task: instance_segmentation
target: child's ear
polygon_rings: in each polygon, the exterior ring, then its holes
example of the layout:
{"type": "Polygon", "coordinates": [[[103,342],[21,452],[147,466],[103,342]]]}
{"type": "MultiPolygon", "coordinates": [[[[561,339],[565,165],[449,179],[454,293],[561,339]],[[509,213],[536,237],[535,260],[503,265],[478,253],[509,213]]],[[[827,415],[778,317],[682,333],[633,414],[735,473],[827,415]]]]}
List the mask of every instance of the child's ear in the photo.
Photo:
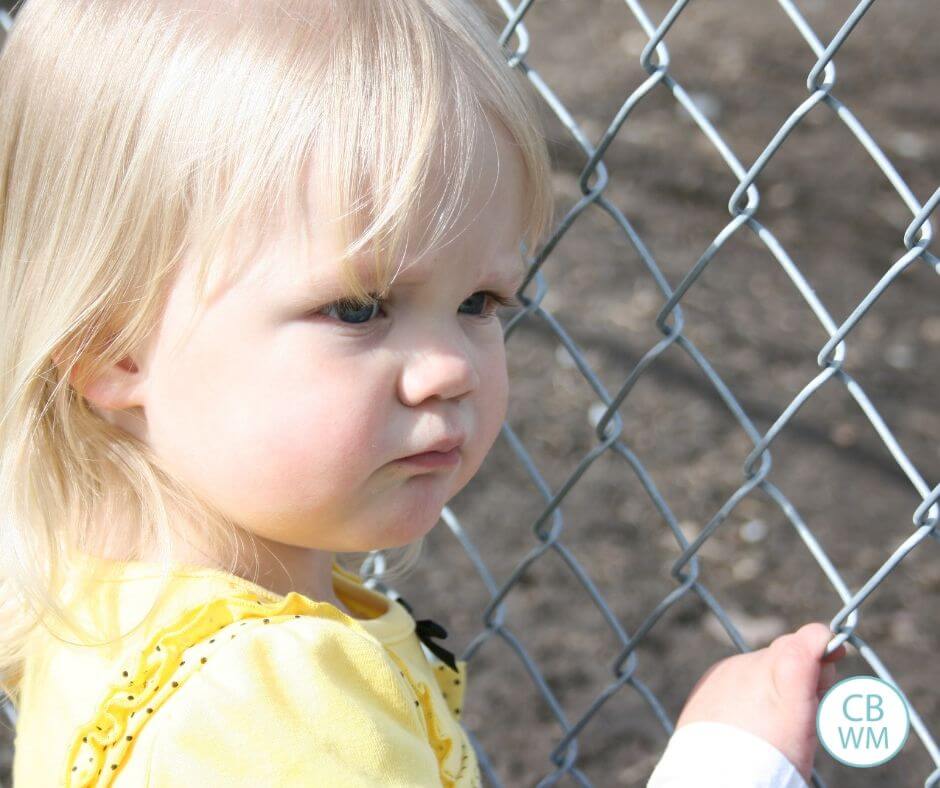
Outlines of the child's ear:
{"type": "MultiPolygon", "coordinates": [[[[142,388],[144,377],[140,360],[135,354],[127,356],[92,376],[88,359],[80,357],[69,373],[69,383],[93,405],[102,410],[123,410],[143,405],[142,388]]],[[[63,374],[65,371],[64,359],[67,351],[61,351],[52,355],[53,361],[63,374]]]]}

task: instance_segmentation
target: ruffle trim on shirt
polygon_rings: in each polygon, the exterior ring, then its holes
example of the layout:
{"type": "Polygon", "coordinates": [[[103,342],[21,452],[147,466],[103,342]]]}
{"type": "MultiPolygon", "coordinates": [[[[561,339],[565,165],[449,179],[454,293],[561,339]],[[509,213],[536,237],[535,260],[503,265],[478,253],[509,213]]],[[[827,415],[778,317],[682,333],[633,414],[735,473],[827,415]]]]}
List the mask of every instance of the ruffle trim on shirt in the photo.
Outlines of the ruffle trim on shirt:
{"type": "Polygon", "coordinates": [[[312,614],[340,622],[372,639],[371,635],[354,619],[327,602],[316,602],[296,592],[290,592],[278,602],[262,602],[252,594],[236,593],[215,599],[186,612],[172,624],[157,631],[131,664],[123,668],[91,719],[77,731],[67,756],[64,783],[69,788],[93,786],[99,788],[110,785],[148,719],[211,655],[210,645],[236,637],[242,626],[262,626],[286,618],[312,614]],[[232,632],[213,637],[237,622],[232,632]],[[200,643],[200,653],[192,654],[188,650],[200,643]]]}
{"type": "MultiPolygon", "coordinates": [[[[434,708],[430,689],[426,683],[414,678],[406,665],[399,657],[389,650],[388,653],[399,668],[401,673],[413,688],[422,712],[429,741],[437,757],[439,768],[439,775],[444,788],[455,788],[458,780],[470,778],[470,788],[480,788],[479,770],[472,749],[467,744],[465,736],[460,738],[461,755],[459,769],[455,774],[445,766],[445,762],[454,746],[453,739],[445,735],[440,726],[437,714],[434,708]]],[[[458,680],[457,686],[461,688],[459,695],[462,702],[466,665],[466,661],[457,661],[459,672],[455,673],[448,665],[437,666],[458,680]]],[[[442,679],[435,676],[443,691],[442,679]]],[[[457,716],[461,708],[457,705],[457,716]]]]}

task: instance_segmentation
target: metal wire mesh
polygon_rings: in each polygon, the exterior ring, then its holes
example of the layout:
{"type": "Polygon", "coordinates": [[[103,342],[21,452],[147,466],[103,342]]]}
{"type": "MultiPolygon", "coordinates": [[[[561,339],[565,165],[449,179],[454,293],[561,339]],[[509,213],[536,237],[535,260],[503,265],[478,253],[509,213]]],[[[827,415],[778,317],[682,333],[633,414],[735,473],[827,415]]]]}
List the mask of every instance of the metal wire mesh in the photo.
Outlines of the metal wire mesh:
{"type": "MultiPolygon", "coordinates": [[[[641,65],[650,76],[628,96],[595,147],[550,86],[526,61],[531,39],[522,20],[538,3],[528,0],[517,5],[497,0],[508,21],[499,38],[505,48],[513,38],[516,46],[507,56],[507,64],[523,72],[584,153],[585,162],[578,181],[583,196],[567,211],[542,249],[529,259],[530,272],[519,294],[526,307],[506,324],[505,334],[510,354],[514,335],[523,321],[540,321],[561,343],[602,404],[594,413],[596,446],[579,461],[559,489],[553,491],[508,421],[502,434],[544,498],[544,507],[531,529],[536,542],[505,579],[497,583],[465,527],[449,507],[443,511],[444,520],[470,558],[492,598],[482,614],[483,627],[460,657],[470,661],[490,638],[501,638],[516,654],[563,733],[551,753],[552,765],[537,785],[553,785],[567,775],[580,785],[592,785],[578,763],[578,738],[606,702],[627,684],[644,698],[655,720],[670,734],[674,728],[657,696],[638,677],[637,646],[666,613],[688,595],[696,595],[706,604],[741,652],[751,650],[723,608],[700,580],[698,553],[744,497],[759,488],[777,504],[843,603],[829,624],[834,633],[827,654],[848,640],[878,676],[904,693],[876,652],[857,632],[863,603],[914,548],[928,549],[940,540],[938,521],[940,485],[931,486],[911,461],[858,381],[843,368],[848,338],[879,296],[910,266],[923,265],[940,275],[940,261],[928,248],[933,237],[929,218],[940,202],[940,187],[921,205],[875,139],[832,91],[837,79],[833,59],[875,0],[860,1],[828,44],[823,44],[795,4],[786,0],[777,1],[817,58],[805,80],[808,97],[789,116],[750,167],[743,165],[708,118],[671,74],[665,37],[690,0],[678,0],[658,25],[653,24],[640,2],[624,2],[649,39],[641,55],[641,65]],[[781,244],[755,217],[759,201],[758,177],[795,127],[820,102],[827,105],[864,148],[912,215],[903,237],[905,250],[844,321],[835,320],[781,244]],[[913,530],[859,589],[848,585],[790,499],[770,480],[771,446],[800,408],[831,379],[846,388],[922,501],[912,513],[913,530]],[[830,337],[815,358],[821,372],[806,384],[763,435],[705,356],[687,336],[681,302],[730,237],[746,229],[753,233],[786,273],[795,288],[830,337]],[[667,89],[694,120],[739,182],[728,202],[729,221],[676,286],[671,286],[635,229],[604,193],[609,183],[604,154],[638,104],[655,89],[667,89]],[[670,507],[625,439],[619,410],[646,370],[674,345],[697,365],[754,446],[743,464],[741,483],[692,542],[687,541],[670,507]],[[630,371],[616,393],[607,392],[582,350],[550,312],[540,307],[548,289],[542,270],[559,242],[577,220],[594,207],[609,213],[639,254],[664,300],[654,323],[663,336],[630,371]],[[670,569],[677,586],[656,605],[633,633],[626,632],[590,577],[591,573],[563,543],[565,524],[560,511],[566,497],[594,462],[607,452],[624,459],[623,472],[636,475],[671,531],[682,553],[670,569]],[[605,620],[623,648],[615,658],[610,682],[577,718],[571,720],[523,643],[506,623],[504,602],[533,564],[551,553],[558,555],[605,620]]],[[[925,788],[940,786],[940,748],[908,697],[912,729],[938,767],[925,778],[925,788]]],[[[502,785],[478,739],[471,734],[484,775],[494,785],[502,785]]],[[[381,574],[380,555],[365,564],[363,572],[381,574]]],[[[394,591],[375,579],[372,583],[394,596],[394,591]]],[[[825,785],[816,771],[814,785],[825,785]]]]}
{"type": "MultiPolygon", "coordinates": [[[[499,638],[513,650],[562,731],[538,786],[552,785],[568,777],[580,785],[592,785],[578,761],[578,739],[603,706],[626,685],[642,697],[656,721],[668,735],[674,727],[657,695],[638,677],[637,647],[669,610],[692,594],[705,604],[740,651],[751,650],[727,613],[700,579],[699,553],[742,500],[758,489],[775,502],[843,603],[829,623],[834,633],[828,652],[848,641],[877,675],[904,693],[876,652],[857,632],[864,602],[915,548],[929,549],[939,542],[940,485],[931,486],[908,456],[860,384],[844,368],[848,338],[878,298],[908,267],[922,265],[940,275],[940,261],[929,249],[933,233],[929,219],[940,202],[940,187],[922,205],[880,146],[845,104],[832,94],[836,81],[834,58],[875,0],[860,1],[828,44],[823,44],[794,2],[776,0],[817,59],[806,78],[807,99],[792,111],[750,167],[744,166],[708,118],[670,72],[669,51],[664,38],[691,2],[678,0],[657,26],[639,1],[625,0],[625,8],[649,38],[640,59],[648,78],[627,97],[596,146],[539,73],[526,62],[531,40],[523,19],[538,3],[496,0],[507,20],[499,39],[507,50],[507,65],[523,72],[585,156],[579,180],[582,197],[564,213],[544,247],[529,259],[530,272],[519,294],[525,307],[504,326],[509,353],[521,324],[537,321],[555,336],[602,405],[592,413],[597,445],[580,459],[560,488],[553,490],[507,420],[502,434],[545,502],[531,530],[536,541],[506,578],[497,582],[467,529],[449,506],[442,517],[471,561],[490,595],[480,630],[460,658],[470,661],[489,639],[499,638]],[[835,320],[783,246],[755,216],[759,202],[758,177],[801,121],[820,103],[825,104],[852,134],[893,187],[912,217],[903,236],[905,251],[843,321],[835,320]],[[912,531],[859,588],[850,587],[788,497],[769,479],[772,443],[788,428],[798,410],[829,381],[845,387],[922,502],[912,511],[912,531]],[[687,333],[681,302],[731,236],[749,230],[769,252],[830,337],[815,357],[819,370],[763,433],[687,333]],[[722,158],[738,183],[728,202],[729,221],[674,288],[636,230],[605,193],[610,183],[603,156],[632,113],[645,97],[667,89],[722,158]],[[743,464],[740,484],[690,543],[640,458],[624,438],[620,409],[650,365],[674,347],[696,364],[753,446],[743,464]],[[542,304],[548,290],[543,268],[560,241],[580,217],[593,208],[608,213],[637,252],[663,298],[654,324],[663,335],[628,373],[613,395],[604,387],[588,358],[562,325],[542,304]],[[681,552],[670,570],[675,584],[631,634],[626,631],[592,579],[590,570],[564,545],[565,524],[561,509],[566,497],[594,462],[606,454],[625,460],[624,473],[633,473],[662,517],[681,552]],[[547,682],[539,665],[506,622],[505,600],[531,566],[549,554],[559,557],[607,623],[620,646],[608,684],[585,710],[572,720],[547,682]]],[[[911,714],[911,727],[937,768],[925,777],[924,788],[940,787],[940,748],[906,694],[911,714]]],[[[398,592],[381,582],[383,555],[376,552],[362,568],[370,584],[396,597],[398,592]]],[[[503,785],[479,739],[470,731],[483,773],[492,785],[503,785]]],[[[0,23],[9,30],[10,16],[0,10],[0,23]]],[[[5,704],[4,711],[15,724],[14,710],[5,704]]],[[[817,773],[813,784],[825,785],[817,773]]]]}

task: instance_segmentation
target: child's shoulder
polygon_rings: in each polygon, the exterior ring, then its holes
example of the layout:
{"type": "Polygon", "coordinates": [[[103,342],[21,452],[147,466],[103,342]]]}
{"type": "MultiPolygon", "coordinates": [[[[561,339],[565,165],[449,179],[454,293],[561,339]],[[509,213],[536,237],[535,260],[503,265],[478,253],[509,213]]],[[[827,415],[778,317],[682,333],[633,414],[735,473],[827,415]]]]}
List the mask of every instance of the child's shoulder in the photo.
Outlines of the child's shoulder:
{"type": "MultiPolygon", "coordinates": [[[[65,784],[191,784],[200,780],[231,786],[264,784],[435,785],[452,775],[460,786],[479,784],[473,750],[459,723],[466,663],[458,661],[458,673],[427,661],[407,607],[369,589],[347,572],[333,586],[346,605],[365,617],[353,618],[332,605],[291,592],[284,597],[226,573],[186,572],[171,578],[166,595],[132,637],[100,649],[64,646],[51,639],[33,666],[31,688],[22,710],[18,744],[25,773],[39,768],[30,784],[47,784],[66,772],[65,784]],[[50,748],[67,755],[67,763],[42,758],[50,748]]],[[[84,613],[121,618],[123,627],[134,626],[151,603],[160,578],[153,568],[140,565],[96,573],[88,594],[74,600],[84,613]]]]}
{"type": "Polygon", "coordinates": [[[166,569],[154,563],[116,560],[78,553],[73,563],[66,598],[71,613],[92,632],[118,638],[139,651],[141,642],[160,639],[159,631],[186,633],[186,637],[197,638],[217,623],[243,618],[247,621],[256,618],[255,610],[284,611],[295,615],[332,620],[369,639],[377,635],[380,640],[388,634],[397,635],[413,623],[403,609],[390,604],[385,596],[365,588],[357,577],[335,565],[334,570],[334,588],[338,584],[344,594],[353,593],[353,603],[377,619],[362,626],[359,620],[328,603],[318,602],[298,593],[278,594],[248,580],[218,569],[193,566],[173,566],[166,569]],[[376,608],[385,612],[380,617],[376,608]]]}
{"type": "MultiPolygon", "coordinates": [[[[135,748],[151,753],[146,759],[133,759],[132,770],[161,759],[180,769],[179,742],[190,741],[182,750],[190,759],[190,773],[219,768],[217,757],[238,761],[237,751],[247,745],[244,736],[271,735],[265,745],[281,751],[287,742],[309,741],[310,731],[337,742],[367,741],[381,725],[395,738],[410,743],[419,761],[427,733],[408,675],[408,667],[358,622],[330,604],[315,602],[293,591],[278,601],[260,599],[249,591],[235,588],[177,611],[153,630],[140,650],[116,669],[114,682],[92,717],[74,734],[68,767],[86,778],[101,770],[121,767],[135,748]],[[233,751],[193,752],[193,741],[226,739],[233,751]]],[[[295,759],[280,751],[282,763],[295,759]]]]}
{"type": "Polygon", "coordinates": [[[346,614],[330,603],[317,601],[294,591],[282,596],[241,578],[218,570],[184,567],[171,572],[149,616],[141,616],[152,602],[159,578],[151,564],[114,562],[116,568],[112,574],[96,572],[95,587],[100,593],[89,593],[86,585],[79,601],[82,612],[108,610],[121,625],[136,624],[133,638],[129,638],[125,648],[116,653],[116,688],[126,688],[136,681],[138,701],[158,691],[154,688],[144,692],[142,686],[161,687],[160,694],[180,688],[189,676],[188,665],[197,674],[212,658],[229,660],[246,659],[269,660],[265,676],[282,671],[290,664],[289,656],[315,661],[323,669],[351,661],[377,659],[395,669],[396,656],[383,646],[383,640],[414,629],[413,619],[400,607],[389,604],[386,614],[365,622],[346,614]],[[172,670],[174,681],[157,681],[170,676],[172,670]]]}

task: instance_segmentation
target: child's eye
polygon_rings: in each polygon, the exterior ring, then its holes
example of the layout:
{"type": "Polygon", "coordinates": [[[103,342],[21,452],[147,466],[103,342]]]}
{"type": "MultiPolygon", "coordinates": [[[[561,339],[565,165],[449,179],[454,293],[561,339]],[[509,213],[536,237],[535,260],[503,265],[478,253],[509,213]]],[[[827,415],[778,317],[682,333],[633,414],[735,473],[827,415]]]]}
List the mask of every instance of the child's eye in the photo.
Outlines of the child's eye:
{"type": "Polygon", "coordinates": [[[341,322],[346,322],[341,316],[350,316],[349,325],[362,325],[374,316],[374,309],[380,302],[377,296],[372,295],[372,300],[364,303],[353,299],[341,299],[333,302],[323,307],[315,313],[329,316],[333,312],[341,322]]]}
{"type": "Polygon", "coordinates": [[[473,316],[484,318],[494,316],[499,307],[521,307],[522,303],[518,299],[513,296],[506,297],[492,291],[478,291],[465,301],[464,304],[470,303],[475,301],[477,296],[481,295],[484,297],[482,303],[485,304],[481,313],[473,316]],[[490,299],[488,305],[486,299],[490,299]]]}
{"type": "MultiPolygon", "coordinates": [[[[321,308],[314,314],[322,314],[328,316],[333,316],[343,324],[360,326],[365,325],[376,315],[382,301],[378,294],[372,294],[369,301],[363,302],[348,298],[340,299],[321,308]]],[[[469,304],[471,310],[482,306],[482,311],[478,313],[471,312],[470,315],[482,319],[492,317],[500,306],[510,306],[519,307],[523,304],[513,296],[506,297],[492,291],[477,291],[460,305],[469,304]]]]}

